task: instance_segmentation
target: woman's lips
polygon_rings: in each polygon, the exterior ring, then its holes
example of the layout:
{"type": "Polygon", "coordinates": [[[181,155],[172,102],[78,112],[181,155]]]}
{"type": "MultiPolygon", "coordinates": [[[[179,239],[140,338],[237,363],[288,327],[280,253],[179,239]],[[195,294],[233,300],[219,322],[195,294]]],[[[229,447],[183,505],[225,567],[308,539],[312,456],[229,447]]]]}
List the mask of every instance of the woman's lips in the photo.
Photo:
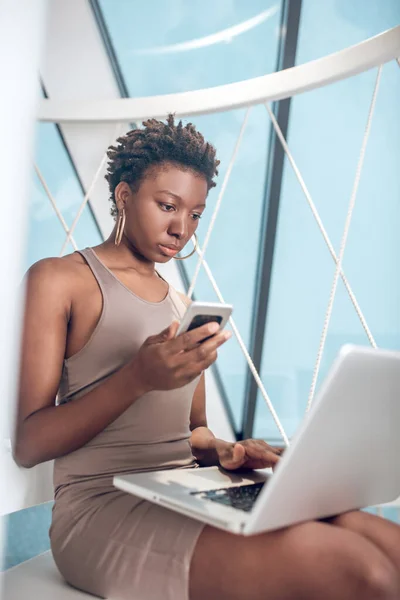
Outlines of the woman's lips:
{"type": "Polygon", "coordinates": [[[171,257],[175,256],[179,251],[179,249],[175,248],[174,249],[163,245],[159,244],[159,247],[163,255],[164,254],[166,256],[171,257]]]}

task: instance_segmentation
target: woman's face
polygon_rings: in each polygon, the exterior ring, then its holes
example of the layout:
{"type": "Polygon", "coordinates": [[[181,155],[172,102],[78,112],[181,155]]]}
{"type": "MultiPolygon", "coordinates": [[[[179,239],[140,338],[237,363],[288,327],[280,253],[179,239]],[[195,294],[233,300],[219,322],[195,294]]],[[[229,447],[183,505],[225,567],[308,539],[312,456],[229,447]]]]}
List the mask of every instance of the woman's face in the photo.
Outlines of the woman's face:
{"type": "Polygon", "coordinates": [[[190,170],[182,170],[177,166],[166,164],[152,170],[146,175],[137,192],[133,192],[127,183],[122,182],[117,186],[115,194],[118,209],[125,208],[126,220],[124,234],[126,243],[131,246],[137,255],[146,261],[162,263],[167,262],[182,250],[197,228],[199,220],[204,210],[208,191],[206,179],[190,170]]]}

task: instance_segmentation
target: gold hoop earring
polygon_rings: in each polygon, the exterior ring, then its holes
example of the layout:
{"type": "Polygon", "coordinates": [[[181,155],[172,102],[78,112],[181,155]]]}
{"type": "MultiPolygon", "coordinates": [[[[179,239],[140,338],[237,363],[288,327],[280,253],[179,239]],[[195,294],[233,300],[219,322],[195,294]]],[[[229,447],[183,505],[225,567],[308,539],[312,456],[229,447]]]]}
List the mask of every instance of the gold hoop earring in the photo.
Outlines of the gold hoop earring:
{"type": "Polygon", "coordinates": [[[173,258],[176,260],[184,260],[190,257],[197,251],[198,247],[198,241],[196,233],[194,233],[193,236],[195,241],[194,242],[194,247],[191,253],[190,253],[186,256],[182,257],[174,256],[173,258]]]}
{"type": "Polygon", "coordinates": [[[117,222],[117,228],[115,238],[115,245],[118,246],[120,245],[124,233],[126,218],[125,209],[123,208],[119,214],[117,222]]]}

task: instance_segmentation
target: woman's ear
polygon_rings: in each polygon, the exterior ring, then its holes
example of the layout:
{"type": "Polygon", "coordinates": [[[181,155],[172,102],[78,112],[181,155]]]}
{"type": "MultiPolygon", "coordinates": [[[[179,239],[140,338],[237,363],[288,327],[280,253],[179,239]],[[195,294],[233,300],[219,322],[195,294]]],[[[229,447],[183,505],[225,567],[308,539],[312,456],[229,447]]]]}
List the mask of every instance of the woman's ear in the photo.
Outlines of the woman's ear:
{"type": "Polygon", "coordinates": [[[120,212],[124,208],[125,208],[128,201],[132,194],[129,184],[126,182],[121,182],[116,186],[114,194],[117,208],[120,212]]]}

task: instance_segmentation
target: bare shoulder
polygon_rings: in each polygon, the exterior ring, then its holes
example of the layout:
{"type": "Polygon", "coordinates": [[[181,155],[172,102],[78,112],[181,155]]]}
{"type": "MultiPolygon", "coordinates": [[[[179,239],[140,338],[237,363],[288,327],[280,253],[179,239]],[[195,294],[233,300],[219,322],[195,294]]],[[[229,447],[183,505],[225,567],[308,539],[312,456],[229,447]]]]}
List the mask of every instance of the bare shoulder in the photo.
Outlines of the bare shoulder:
{"type": "Polygon", "coordinates": [[[83,275],[85,268],[85,262],[79,254],[74,253],[61,258],[57,257],[46,258],[38,261],[31,266],[26,274],[27,294],[38,293],[45,293],[50,300],[49,293],[53,299],[62,296],[66,301],[71,300],[70,296],[74,287],[83,275]]]}
{"type": "Polygon", "coordinates": [[[77,265],[84,263],[83,259],[78,255],[81,259],[75,257],[75,254],[71,254],[64,257],[51,257],[42,259],[33,264],[29,269],[27,273],[28,279],[36,279],[41,280],[45,283],[52,283],[56,285],[62,284],[63,282],[70,283],[71,278],[79,274],[79,266],[77,265]]]}

